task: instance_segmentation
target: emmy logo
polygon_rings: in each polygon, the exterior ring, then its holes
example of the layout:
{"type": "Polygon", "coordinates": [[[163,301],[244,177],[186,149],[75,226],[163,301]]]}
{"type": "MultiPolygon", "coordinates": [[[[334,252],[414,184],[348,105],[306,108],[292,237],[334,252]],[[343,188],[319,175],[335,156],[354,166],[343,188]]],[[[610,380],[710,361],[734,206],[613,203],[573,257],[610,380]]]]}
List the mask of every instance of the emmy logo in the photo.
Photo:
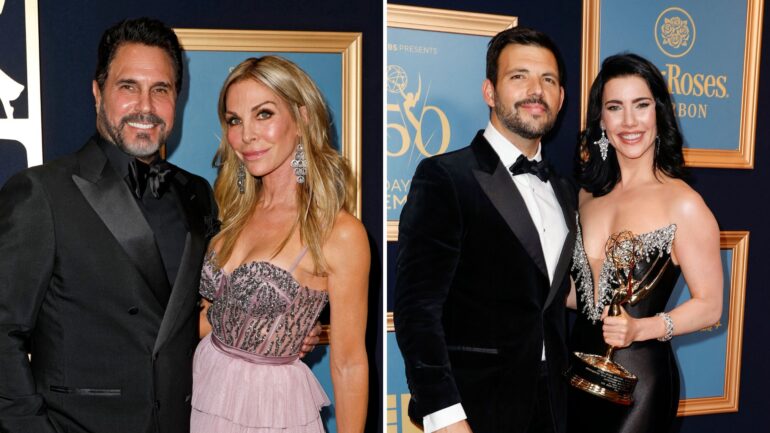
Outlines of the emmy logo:
{"type": "Polygon", "coordinates": [[[427,92],[422,102],[422,81],[419,74],[416,92],[407,92],[408,77],[403,68],[397,65],[389,65],[387,75],[387,88],[389,93],[399,95],[402,99],[401,103],[387,104],[387,111],[400,114],[401,122],[388,123],[387,128],[396,132],[399,139],[398,150],[392,151],[388,148],[388,157],[397,157],[405,154],[409,149],[412,143],[424,157],[428,157],[445,152],[449,145],[451,134],[449,122],[447,117],[443,110],[434,105],[428,105],[427,92]],[[438,149],[432,153],[427,148],[434,140],[439,142],[438,149]],[[415,115],[414,111],[420,102],[422,103],[419,114],[415,115]],[[425,140],[424,128],[428,130],[427,140],[425,140]],[[409,125],[414,131],[414,138],[410,133],[409,125]],[[431,126],[425,128],[426,123],[431,126]]]}
{"type": "Polygon", "coordinates": [[[655,40],[660,50],[669,57],[678,58],[687,54],[692,48],[694,44],[696,36],[696,29],[695,24],[691,16],[683,9],[676,7],[670,7],[662,12],[658,17],[656,21],[654,30],[655,40]]]}

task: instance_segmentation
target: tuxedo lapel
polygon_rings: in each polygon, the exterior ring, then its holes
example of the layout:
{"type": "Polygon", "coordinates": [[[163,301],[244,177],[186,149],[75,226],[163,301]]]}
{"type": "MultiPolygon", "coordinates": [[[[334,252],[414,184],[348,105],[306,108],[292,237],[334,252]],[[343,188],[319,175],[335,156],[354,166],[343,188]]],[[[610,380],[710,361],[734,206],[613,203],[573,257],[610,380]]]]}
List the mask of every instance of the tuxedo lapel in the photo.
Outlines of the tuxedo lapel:
{"type": "Polygon", "coordinates": [[[473,170],[473,174],[484,192],[499,213],[542,273],[547,276],[548,274],[540,241],[536,228],[524,201],[506,168],[501,164],[498,156],[480,132],[479,132],[471,144],[480,167],[473,170]]]}
{"type": "Polygon", "coordinates": [[[570,263],[576,237],[576,225],[574,215],[575,211],[574,206],[574,201],[569,199],[573,194],[568,190],[568,186],[557,176],[554,175],[551,182],[554,192],[562,210],[564,218],[568,231],[554,274],[553,280],[546,301],[544,305],[544,309],[548,307],[554,298],[559,288],[570,263]]]}
{"type": "Polygon", "coordinates": [[[201,259],[204,255],[206,246],[203,218],[196,203],[200,198],[188,188],[188,178],[181,172],[176,172],[170,186],[180,200],[180,204],[184,212],[186,226],[188,230],[181,261],[162,323],[154,347],[154,353],[158,352],[172,334],[178,323],[180,315],[193,310],[193,305],[198,300],[196,283],[200,274],[201,264],[201,259]]]}
{"type": "Polygon", "coordinates": [[[153,293],[161,293],[168,284],[166,273],[151,229],[125,183],[110,166],[107,157],[92,139],[77,153],[79,169],[72,175],[72,179],[87,201],[121,246],[153,293]]]}

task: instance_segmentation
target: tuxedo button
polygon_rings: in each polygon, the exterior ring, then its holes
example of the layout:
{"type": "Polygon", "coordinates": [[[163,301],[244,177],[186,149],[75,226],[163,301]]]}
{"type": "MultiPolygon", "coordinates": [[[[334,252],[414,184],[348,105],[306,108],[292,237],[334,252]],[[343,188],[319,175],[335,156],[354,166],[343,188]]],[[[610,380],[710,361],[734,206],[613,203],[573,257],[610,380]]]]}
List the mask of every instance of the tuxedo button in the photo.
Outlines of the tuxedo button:
{"type": "Polygon", "coordinates": [[[128,313],[131,315],[135,315],[137,314],[139,310],[136,306],[133,306],[128,309],[128,313]]]}

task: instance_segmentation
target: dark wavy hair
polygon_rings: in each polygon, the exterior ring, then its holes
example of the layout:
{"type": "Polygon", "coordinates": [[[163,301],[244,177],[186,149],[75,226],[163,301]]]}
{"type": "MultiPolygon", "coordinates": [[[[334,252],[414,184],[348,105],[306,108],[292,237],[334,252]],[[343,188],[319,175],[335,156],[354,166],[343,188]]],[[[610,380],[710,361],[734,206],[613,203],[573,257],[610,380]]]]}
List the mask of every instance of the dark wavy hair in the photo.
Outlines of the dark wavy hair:
{"type": "Polygon", "coordinates": [[[504,48],[511,44],[540,47],[549,50],[555,58],[557,63],[560,84],[564,86],[566,77],[564,64],[556,44],[545,34],[536,30],[524,27],[516,27],[504,30],[495,35],[489,42],[486,57],[486,78],[490,80],[495,87],[497,83],[499,57],[504,48]]]}
{"type": "Polygon", "coordinates": [[[653,96],[655,103],[656,124],[659,140],[656,145],[653,168],[656,173],[660,171],[672,178],[684,178],[686,174],[682,149],[683,139],[675,116],[671,97],[665,81],[657,67],[641,56],[630,53],[623,53],[608,57],[602,64],[601,69],[591,87],[589,95],[586,128],[580,135],[576,157],[576,178],[580,186],[597,197],[609,193],[620,180],[621,176],[616,153],[613,147],[609,146],[606,161],[602,161],[598,145],[594,144],[601,136],[602,98],[605,84],[616,77],[637,76],[645,80],[653,96]]]}
{"type": "Polygon", "coordinates": [[[160,21],[149,18],[125,19],[105,31],[101,38],[98,49],[97,65],[94,77],[102,91],[109,72],[109,67],[119,47],[125,43],[136,43],[163,49],[168,55],[175,72],[175,89],[178,96],[182,87],[183,65],[181,47],[175,32],[160,21]]]}

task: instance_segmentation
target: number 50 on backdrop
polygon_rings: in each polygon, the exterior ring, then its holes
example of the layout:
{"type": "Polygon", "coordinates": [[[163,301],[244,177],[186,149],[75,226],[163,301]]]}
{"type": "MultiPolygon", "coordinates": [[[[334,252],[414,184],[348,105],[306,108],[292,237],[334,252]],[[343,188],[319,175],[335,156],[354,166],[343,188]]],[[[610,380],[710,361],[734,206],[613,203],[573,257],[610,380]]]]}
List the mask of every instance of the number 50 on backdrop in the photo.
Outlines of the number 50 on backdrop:
{"type": "Polygon", "coordinates": [[[397,241],[398,222],[416,166],[425,158],[467,146],[478,130],[486,126],[489,112],[481,94],[481,86],[485,76],[486,46],[491,37],[503,29],[517,25],[517,17],[473,13],[394,5],[388,5],[387,58],[387,195],[387,241],[397,241]]]}

